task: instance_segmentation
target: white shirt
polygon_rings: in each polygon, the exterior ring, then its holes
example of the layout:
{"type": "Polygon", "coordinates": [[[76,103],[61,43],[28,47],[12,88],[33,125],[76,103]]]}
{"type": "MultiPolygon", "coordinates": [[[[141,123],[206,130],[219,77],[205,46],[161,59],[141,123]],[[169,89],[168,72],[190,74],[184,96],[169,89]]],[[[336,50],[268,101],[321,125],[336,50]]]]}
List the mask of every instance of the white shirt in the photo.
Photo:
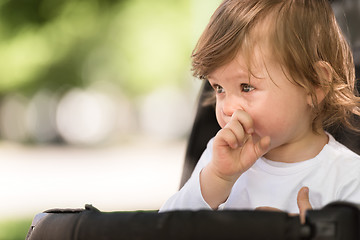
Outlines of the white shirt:
{"type": "MultiPolygon", "coordinates": [[[[338,142],[329,134],[329,141],[315,158],[297,163],[285,163],[268,160],[263,157],[258,159],[252,167],[237,180],[226,202],[220,205],[219,209],[254,209],[262,206],[273,207],[291,213],[298,213],[297,198],[297,194],[301,187],[306,186],[309,188],[309,196],[311,205],[314,209],[318,209],[333,201],[347,201],[355,203],[360,203],[360,157],[338,142]]],[[[211,209],[209,205],[204,200],[201,193],[199,177],[201,171],[211,160],[213,138],[208,143],[207,148],[204,152],[195,168],[191,177],[181,190],[174,195],[161,207],[160,211],[181,210],[190,210],[211,209]]]]}

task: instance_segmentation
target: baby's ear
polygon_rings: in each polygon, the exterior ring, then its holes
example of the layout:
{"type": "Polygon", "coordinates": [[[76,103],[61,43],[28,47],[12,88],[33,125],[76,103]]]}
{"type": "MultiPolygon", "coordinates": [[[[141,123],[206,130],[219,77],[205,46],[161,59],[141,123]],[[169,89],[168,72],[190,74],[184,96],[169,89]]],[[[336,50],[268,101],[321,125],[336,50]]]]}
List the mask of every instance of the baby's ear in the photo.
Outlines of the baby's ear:
{"type": "Polygon", "coordinates": [[[324,61],[319,61],[314,64],[314,68],[317,74],[320,85],[329,87],[331,85],[332,79],[332,68],[330,64],[328,62],[324,61]]]}
{"type": "MultiPolygon", "coordinates": [[[[328,93],[329,92],[332,81],[332,72],[330,64],[324,61],[319,61],[315,63],[314,67],[318,77],[318,84],[315,88],[315,92],[317,104],[320,104],[324,99],[328,93]]],[[[313,100],[313,99],[310,95],[308,98],[308,104],[312,106],[314,105],[313,100]]]]}

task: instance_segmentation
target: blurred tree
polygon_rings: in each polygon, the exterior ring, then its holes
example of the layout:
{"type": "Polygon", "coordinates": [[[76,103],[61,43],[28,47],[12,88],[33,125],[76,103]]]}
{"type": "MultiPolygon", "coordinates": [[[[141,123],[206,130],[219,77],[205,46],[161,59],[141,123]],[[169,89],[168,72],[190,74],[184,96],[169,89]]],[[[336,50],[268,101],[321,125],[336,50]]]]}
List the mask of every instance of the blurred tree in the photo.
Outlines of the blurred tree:
{"type": "Polygon", "coordinates": [[[190,51],[190,21],[189,0],[176,1],[162,0],[135,0],[131,1],[123,0],[8,0],[0,3],[0,94],[4,95],[9,92],[15,91],[30,95],[42,88],[54,90],[71,88],[75,86],[83,86],[97,80],[105,80],[115,82],[129,95],[137,95],[151,90],[155,86],[165,82],[180,83],[187,76],[190,51]]]}
{"type": "MultiPolygon", "coordinates": [[[[20,29],[29,25],[41,26],[57,18],[61,14],[63,10],[69,3],[83,1],[90,2],[86,0],[15,0],[4,0],[0,5],[0,21],[10,28],[6,29],[11,33],[15,33],[20,29]]],[[[98,6],[99,8],[103,9],[110,8],[115,5],[126,0],[93,0],[98,6]]]]}
{"type": "Polygon", "coordinates": [[[42,87],[55,88],[68,84],[73,86],[81,84],[81,78],[79,78],[79,69],[87,51],[94,45],[99,28],[108,21],[107,14],[111,11],[113,6],[119,6],[120,1],[106,0],[17,0],[4,1],[0,6],[0,64],[0,92],[5,93],[9,91],[18,91],[30,94],[42,87]]]}
{"type": "MultiPolygon", "coordinates": [[[[198,20],[205,16],[204,25],[218,0],[73,0],[1,0],[0,5],[0,112],[0,136],[9,139],[20,129],[25,129],[18,141],[24,142],[33,139],[37,140],[35,129],[47,129],[45,121],[53,119],[47,126],[52,129],[57,114],[56,110],[61,99],[74,88],[79,88],[85,91],[97,87],[96,91],[101,91],[118,96],[127,104],[135,107],[134,112],[139,111],[138,103],[158,87],[167,87],[185,92],[190,97],[193,93],[193,88],[189,89],[189,83],[192,79],[190,72],[190,60],[191,50],[194,44],[193,34],[194,24],[199,28],[198,20]],[[37,96],[45,95],[50,97],[55,105],[45,111],[42,103],[35,101],[37,96]],[[111,86],[110,93],[106,88],[100,90],[99,86],[111,86]],[[41,122],[40,127],[36,124],[29,130],[33,122],[41,122]],[[18,108],[18,112],[14,113],[14,103],[18,108]],[[11,123],[18,123],[15,127],[11,123]],[[6,129],[9,133],[5,134],[6,129]]],[[[77,116],[78,112],[69,114],[77,116]]]]}

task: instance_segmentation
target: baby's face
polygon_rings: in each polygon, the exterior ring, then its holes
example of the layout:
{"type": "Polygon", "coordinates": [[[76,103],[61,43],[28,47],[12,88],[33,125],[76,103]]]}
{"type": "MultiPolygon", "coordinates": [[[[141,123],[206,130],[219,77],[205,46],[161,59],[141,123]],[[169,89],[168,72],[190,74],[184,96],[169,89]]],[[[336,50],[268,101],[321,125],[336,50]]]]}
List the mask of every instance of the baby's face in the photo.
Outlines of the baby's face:
{"type": "Polygon", "coordinates": [[[243,57],[239,54],[233,61],[213,71],[208,77],[209,82],[213,87],[216,93],[216,115],[219,126],[224,127],[230,119],[234,111],[239,109],[248,113],[253,119],[255,132],[253,135],[255,141],[265,136],[271,136],[271,149],[295,141],[312,130],[311,125],[312,118],[311,113],[311,108],[308,103],[310,97],[303,88],[289,81],[279,64],[274,61],[260,60],[254,65],[252,71],[255,76],[249,74],[243,57]]]}

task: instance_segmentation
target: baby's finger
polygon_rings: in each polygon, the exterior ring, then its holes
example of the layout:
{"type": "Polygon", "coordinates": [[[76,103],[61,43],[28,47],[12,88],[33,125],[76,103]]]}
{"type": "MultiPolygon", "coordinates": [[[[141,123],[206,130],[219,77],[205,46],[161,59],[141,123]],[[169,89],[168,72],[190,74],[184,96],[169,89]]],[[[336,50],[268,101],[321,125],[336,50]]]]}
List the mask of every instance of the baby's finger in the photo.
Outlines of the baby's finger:
{"type": "Polygon", "coordinates": [[[232,120],[236,120],[240,123],[247,134],[251,134],[254,132],[253,125],[253,121],[250,115],[246,112],[242,110],[236,110],[233,114],[231,118],[232,120]]]}
{"type": "Polygon", "coordinates": [[[219,131],[215,137],[214,141],[214,145],[223,146],[229,146],[234,149],[238,148],[238,141],[235,135],[231,129],[226,127],[219,131]]]}
{"type": "Polygon", "coordinates": [[[303,187],[299,190],[297,198],[297,202],[299,210],[301,222],[304,223],[305,223],[306,215],[306,211],[312,209],[309,198],[309,188],[307,187],[303,187]]]}
{"type": "Polygon", "coordinates": [[[243,127],[240,122],[235,119],[231,119],[230,122],[223,128],[227,128],[230,129],[233,133],[237,140],[237,145],[239,146],[243,146],[247,139],[247,136],[243,127]]]}
{"type": "Polygon", "coordinates": [[[271,140],[269,136],[268,136],[261,138],[259,142],[257,142],[254,146],[254,150],[257,159],[261,157],[267,153],[269,151],[271,140]]]}

